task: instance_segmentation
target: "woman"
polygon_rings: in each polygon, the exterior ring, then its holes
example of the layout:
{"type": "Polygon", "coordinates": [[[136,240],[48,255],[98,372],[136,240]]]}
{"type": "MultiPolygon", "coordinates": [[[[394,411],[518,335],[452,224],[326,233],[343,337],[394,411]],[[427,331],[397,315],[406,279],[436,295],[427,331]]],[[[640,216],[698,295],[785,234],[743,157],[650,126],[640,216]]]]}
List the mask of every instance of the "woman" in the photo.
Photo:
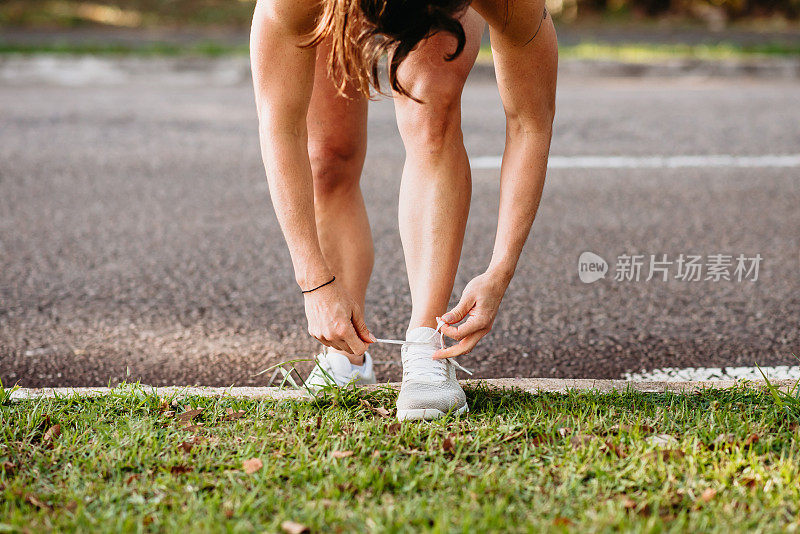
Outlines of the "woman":
{"type": "Polygon", "coordinates": [[[320,4],[290,0],[258,0],[251,35],[251,57],[262,150],[272,201],[292,258],[296,280],[304,295],[309,334],[331,349],[317,357],[318,364],[307,382],[312,385],[376,382],[367,346],[374,341],[363,316],[366,289],[373,264],[373,246],[359,181],[366,150],[367,104],[371,89],[379,90],[377,62],[386,54],[398,125],[407,152],[400,190],[399,221],[412,299],[412,312],[402,353],[403,381],[398,399],[399,419],[431,419],[447,413],[468,411],[465,395],[455,378],[455,365],[449,358],[468,353],[490,330],[534,220],[544,182],[554,113],[557,60],[556,32],[541,0],[325,0],[320,4]],[[499,219],[492,258],[485,272],[469,282],[457,306],[446,311],[459,261],[471,195],[470,168],[460,128],[460,101],[464,83],[477,55],[485,23],[489,25],[498,85],[507,121],[505,150],[502,163],[499,219]],[[448,348],[438,342],[439,332],[460,342],[448,348]]]}

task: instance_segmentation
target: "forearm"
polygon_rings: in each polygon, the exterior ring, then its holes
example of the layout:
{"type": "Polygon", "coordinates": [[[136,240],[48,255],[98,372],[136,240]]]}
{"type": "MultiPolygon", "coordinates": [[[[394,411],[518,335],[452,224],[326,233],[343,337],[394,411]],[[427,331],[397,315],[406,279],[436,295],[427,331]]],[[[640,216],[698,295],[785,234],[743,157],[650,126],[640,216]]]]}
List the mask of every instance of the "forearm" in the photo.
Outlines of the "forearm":
{"type": "Polygon", "coordinates": [[[501,182],[500,203],[497,232],[489,271],[496,273],[500,279],[510,282],[537,212],[545,179],[551,134],[550,124],[544,124],[533,128],[509,127],[501,171],[501,182]]]}
{"type": "Polygon", "coordinates": [[[304,130],[300,132],[283,132],[271,125],[268,120],[262,120],[262,125],[260,129],[262,152],[272,203],[291,256],[296,279],[301,288],[313,287],[329,280],[333,276],[322,255],[318,238],[314,213],[313,184],[307,149],[307,137],[304,130]]]}
{"type": "Polygon", "coordinates": [[[313,183],[308,153],[306,117],[313,86],[315,50],[299,46],[314,19],[305,8],[299,10],[290,0],[259,0],[254,15],[250,46],[255,98],[258,114],[261,149],[271,197],[278,220],[290,251],[297,282],[303,288],[313,287],[329,280],[331,275],[322,255],[317,235],[314,212],[313,183]]]}
{"type": "Polygon", "coordinates": [[[497,278],[508,283],[512,277],[535,217],[541,196],[545,178],[555,109],[555,97],[558,57],[556,35],[552,22],[546,15],[543,0],[520,4],[527,11],[516,16],[518,28],[494,27],[492,37],[498,83],[507,118],[506,145],[501,168],[501,185],[500,208],[497,232],[490,270],[498,274],[497,278]]]}

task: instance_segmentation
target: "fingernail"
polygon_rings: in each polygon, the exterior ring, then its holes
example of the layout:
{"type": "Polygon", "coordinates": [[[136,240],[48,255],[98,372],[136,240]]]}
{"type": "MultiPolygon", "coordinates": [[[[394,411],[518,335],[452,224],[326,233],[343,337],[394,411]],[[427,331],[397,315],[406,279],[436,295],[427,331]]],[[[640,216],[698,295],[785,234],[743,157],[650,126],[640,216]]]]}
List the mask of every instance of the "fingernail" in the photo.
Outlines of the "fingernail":
{"type": "Polygon", "coordinates": [[[370,341],[374,343],[377,342],[377,338],[372,334],[370,332],[369,337],[370,341]]]}
{"type": "Polygon", "coordinates": [[[447,323],[448,323],[452,322],[455,318],[452,314],[448,312],[443,316],[440,318],[447,323]]]}

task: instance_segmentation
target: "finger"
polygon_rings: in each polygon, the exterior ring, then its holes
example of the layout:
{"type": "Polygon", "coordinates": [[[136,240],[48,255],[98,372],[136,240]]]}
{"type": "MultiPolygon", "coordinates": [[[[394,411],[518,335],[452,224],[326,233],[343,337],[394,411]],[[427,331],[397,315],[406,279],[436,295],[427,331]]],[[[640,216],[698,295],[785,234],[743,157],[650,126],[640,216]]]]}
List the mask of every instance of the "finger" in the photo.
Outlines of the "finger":
{"type": "Polygon", "coordinates": [[[340,344],[342,348],[338,349],[341,351],[345,353],[353,355],[357,353],[345,342],[343,340],[340,344]]]}
{"type": "Polygon", "coordinates": [[[348,345],[351,354],[359,355],[366,351],[367,346],[359,336],[356,329],[351,323],[342,337],[342,342],[348,345]]]}
{"type": "Polygon", "coordinates": [[[486,326],[477,314],[468,316],[466,320],[461,324],[457,326],[443,325],[440,330],[446,336],[456,340],[461,340],[467,336],[478,331],[486,328],[486,326]]]}
{"type": "Polygon", "coordinates": [[[444,359],[462,355],[469,353],[477,344],[480,339],[485,336],[488,330],[481,330],[466,337],[457,344],[447,348],[438,350],[432,356],[433,359],[444,359]]]}
{"type": "Polygon", "coordinates": [[[369,331],[363,317],[363,314],[359,308],[353,311],[352,322],[358,337],[365,343],[373,343],[378,340],[369,331]]]}
{"type": "Polygon", "coordinates": [[[367,350],[367,346],[356,334],[354,329],[354,332],[343,341],[348,345],[350,349],[350,353],[355,355],[359,355],[363,354],[367,350]]]}
{"type": "Polygon", "coordinates": [[[350,339],[354,338],[355,336],[352,326],[349,333],[340,334],[336,338],[336,342],[339,346],[341,351],[345,352],[349,354],[356,354],[353,347],[350,342],[350,339]]]}
{"type": "Polygon", "coordinates": [[[475,305],[475,301],[471,297],[463,296],[462,297],[458,304],[451,310],[443,315],[441,318],[445,323],[449,325],[457,323],[464,319],[475,305]]]}

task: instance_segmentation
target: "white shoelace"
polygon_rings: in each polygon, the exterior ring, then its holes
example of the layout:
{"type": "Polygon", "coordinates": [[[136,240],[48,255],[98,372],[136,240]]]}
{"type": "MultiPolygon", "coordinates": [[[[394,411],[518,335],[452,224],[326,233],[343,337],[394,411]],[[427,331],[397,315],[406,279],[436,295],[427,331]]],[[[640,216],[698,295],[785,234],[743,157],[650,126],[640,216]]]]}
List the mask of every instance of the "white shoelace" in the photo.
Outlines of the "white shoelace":
{"type": "MultiPolygon", "coordinates": [[[[406,357],[405,363],[404,376],[411,378],[429,378],[440,379],[447,376],[447,361],[458,369],[470,375],[474,374],[462,366],[452,357],[445,360],[434,360],[427,354],[411,354],[406,357]]],[[[445,349],[444,335],[441,331],[442,326],[447,323],[437,318],[437,327],[434,332],[427,340],[415,341],[411,341],[387,339],[377,339],[377,342],[382,343],[405,345],[429,346],[434,339],[439,335],[439,345],[441,349],[445,349]]]]}

